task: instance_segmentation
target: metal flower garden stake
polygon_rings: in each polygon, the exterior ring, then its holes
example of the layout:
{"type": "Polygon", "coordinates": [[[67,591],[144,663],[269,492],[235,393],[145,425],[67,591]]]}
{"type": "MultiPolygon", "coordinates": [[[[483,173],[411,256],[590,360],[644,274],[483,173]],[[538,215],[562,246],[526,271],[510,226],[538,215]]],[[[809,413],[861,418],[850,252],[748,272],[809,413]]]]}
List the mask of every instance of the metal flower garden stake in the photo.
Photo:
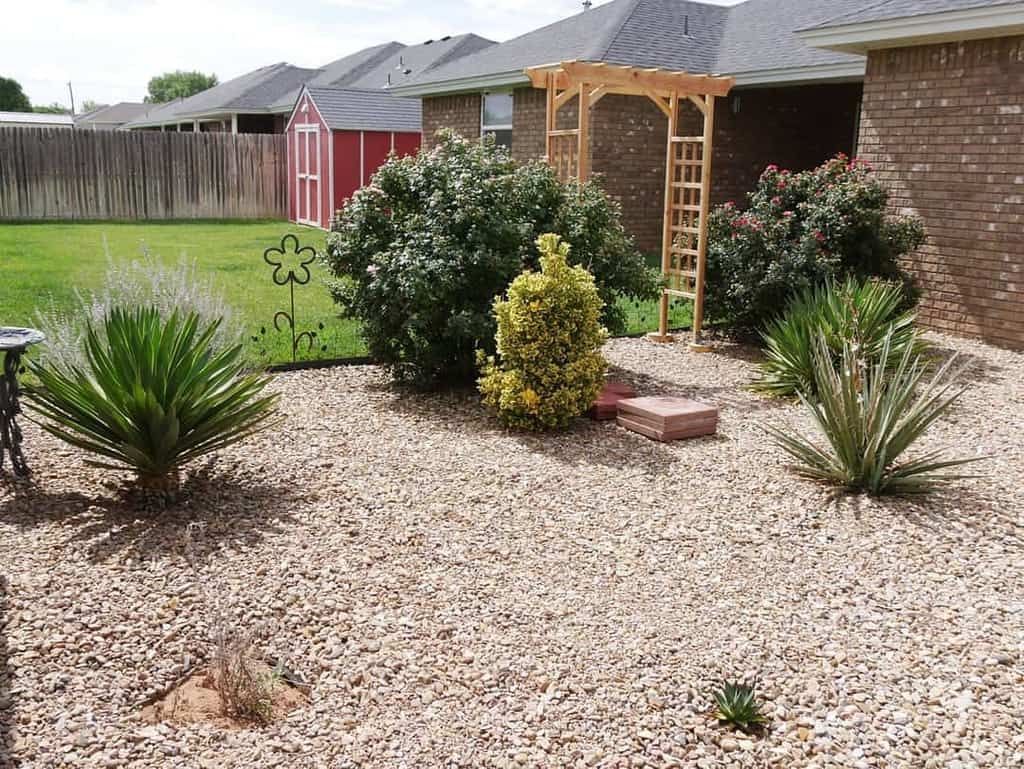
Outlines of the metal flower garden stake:
{"type": "MultiPolygon", "coordinates": [[[[273,317],[273,327],[280,333],[283,329],[280,324],[285,323],[291,336],[291,345],[292,361],[297,362],[299,346],[304,342],[307,346],[307,350],[312,350],[318,339],[317,331],[307,330],[298,333],[296,328],[295,285],[303,286],[308,284],[312,276],[308,266],[316,259],[316,250],[308,245],[300,247],[298,239],[294,234],[287,234],[281,239],[280,246],[266,249],[263,256],[264,261],[274,268],[272,277],[276,285],[289,287],[289,310],[278,310],[273,317]],[[288,254],[294,257],[290,262],[297,263],[296,267],[285,266],[285,258],[288,254]]],[[[321,345],[320,350],[326,352],[326,345],[321,345]]]]}

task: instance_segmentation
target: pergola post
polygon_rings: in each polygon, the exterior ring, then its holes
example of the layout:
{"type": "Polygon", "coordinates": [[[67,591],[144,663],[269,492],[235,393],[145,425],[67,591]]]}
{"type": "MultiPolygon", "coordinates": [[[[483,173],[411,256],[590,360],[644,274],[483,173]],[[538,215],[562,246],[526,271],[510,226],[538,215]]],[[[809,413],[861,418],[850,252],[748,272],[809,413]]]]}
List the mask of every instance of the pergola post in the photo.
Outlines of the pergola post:
{"type": "Polygon", "coordinates": [[[669,304],[672,297],[690,298],[694,302],[692,350],[702,349],[700,339],[704,313],[703,295],[707,246],[707,221],[709,210],[715,97],[727,95],[734,83],[732,78],[578,61],[527,68],[526,73],[534,87],[546,89],[546,153],[548,162],[564,182],[574,178],[582,183],[590,178],[590,107],[608,93],[647,96],[667,117],[665,197],[663,217],[662,272],[665,282],[660,299],[658,332],[649,336],[656,341],[673,341],[668,329],[669,304]],[[679,136],[679,106],[683,100],[690,100],[703,114],[703,133],[699,136],[679,136]],[[557,110],[573,98],[578,99],[577,129],[557,129],[557,110]]]}

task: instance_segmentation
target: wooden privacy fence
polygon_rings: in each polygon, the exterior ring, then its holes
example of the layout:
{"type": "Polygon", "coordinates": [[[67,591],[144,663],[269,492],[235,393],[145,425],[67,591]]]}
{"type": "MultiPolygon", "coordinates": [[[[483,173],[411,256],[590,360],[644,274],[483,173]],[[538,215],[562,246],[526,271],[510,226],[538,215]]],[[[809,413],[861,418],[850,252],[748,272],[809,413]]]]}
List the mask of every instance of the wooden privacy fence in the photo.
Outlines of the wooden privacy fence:
{"type": "Polygon", "coordinates": [[[245,135],[140,131],[86,131],[51,128],[0,127],[0,220],[91,219],[287,218],[287,151],[285,135],[245,135]]]}

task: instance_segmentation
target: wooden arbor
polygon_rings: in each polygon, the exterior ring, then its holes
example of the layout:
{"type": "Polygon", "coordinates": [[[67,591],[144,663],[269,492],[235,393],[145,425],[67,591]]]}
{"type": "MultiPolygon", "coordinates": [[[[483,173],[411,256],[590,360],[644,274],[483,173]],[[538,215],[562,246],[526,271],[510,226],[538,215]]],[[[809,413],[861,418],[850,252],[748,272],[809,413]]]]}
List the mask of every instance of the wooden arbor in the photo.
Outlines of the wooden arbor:
{"type": "Polygon", "coordinates": [[[693,331],[694,345],[699,346],[703,315],[703,300],[715,98],[727,95],[735,82],[732,78],[653,69],[574,61],[527,68],[526,73],[534,87],[546,89],[546,158],[562,180],[575,178],[582,182],[590,177],[590,109],[606,94],[646,95],[668,118],[662,257],[662,271],[665,281],[660,304],[659,332],[651,337],[659,341],[671,341],[668,331],[668,310],[671,296],[688,298],[694,301],[693,331]],[[691,102],[704,118],[701,135],[680,135],[680,105],[691,102]],[[558,110],[573,100],[578,104],[577,128],[559,129],[557,117],[558,110]]]}

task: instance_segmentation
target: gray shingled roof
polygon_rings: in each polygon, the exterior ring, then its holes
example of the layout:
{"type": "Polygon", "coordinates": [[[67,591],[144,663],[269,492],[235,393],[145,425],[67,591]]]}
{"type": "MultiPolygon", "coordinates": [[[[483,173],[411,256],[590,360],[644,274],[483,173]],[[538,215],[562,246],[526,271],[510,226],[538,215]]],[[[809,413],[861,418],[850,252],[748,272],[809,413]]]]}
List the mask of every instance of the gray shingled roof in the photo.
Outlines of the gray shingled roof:
{"type": "Polygon", "coordinates": [[[76,126],[119,126],[144,115],[150,110],[152,105],[143,103],[121,102],[112,105],[102,106],[88,112],[76,115],[74,119],[76,126]]]}
{"type": "Polygon", "coordinates": [[[819,24],[807,25],[806,29],[812,29],[912,17],[916,16],[985,7],[1015,4],[1012,0],[875,0],[855,4],[855,8],[846,13],[836,15],[819,24]]]}
{"type": "Polygon", "coordinates": [[[796,31],[821,22],[864,5],[865,0],[748,0],[729,9],[729,16],[715,66],[718,73],[736,75],[743,73],[781,68],[829,65],[862,62],[863,57],[810,47],[796,36],[796,31]]]}
{"type": "Polygon", "coordinates": [[[318,110],[331,129],[346,130],[374,130],[419,132],[421,128],[421,100],[397,97],[383,90],[309,87],[308,91],[318,110]]]}
{"type": "MultiPolygon", "coordinates": [[[[377,89],[401,83],[424,73],[434,67],[493,45],[494,42],[471,33],[408,46],[393,42],[367,49],[331,63],[322,68],[320,72],[306,83],[311,87],[323,87],[377,89]]],[[[300,89],[295,89],[271,105],[275,111],[290,112],[296,102],[300,89]]]]}
{"type": "Polygon", "coordinates": [[[795,35],[795,31],[863,6],[865,0],[751,0],[731,7],[687,0],[614,0],[430,71],[410,82],[415,91],[450,88],[460,80],[509,74],[510,82],[526,81],[518,76],[525,67],[573,59],[724,74],[803,66],[856,64],[863,60],[854,55],[810,48],[795,35]]]}
{"type": "Polygon", "coordinates": [[[176,119],[190,119],[197,115],[252,111],[259,112],[268,111],[271,105],[317,74],[321,70],[301,68],[285,63],[277,63],[245,74],[186,98],[159,105],[153,105],[145,115],[127,124],[128,128],[176,119]]]}

